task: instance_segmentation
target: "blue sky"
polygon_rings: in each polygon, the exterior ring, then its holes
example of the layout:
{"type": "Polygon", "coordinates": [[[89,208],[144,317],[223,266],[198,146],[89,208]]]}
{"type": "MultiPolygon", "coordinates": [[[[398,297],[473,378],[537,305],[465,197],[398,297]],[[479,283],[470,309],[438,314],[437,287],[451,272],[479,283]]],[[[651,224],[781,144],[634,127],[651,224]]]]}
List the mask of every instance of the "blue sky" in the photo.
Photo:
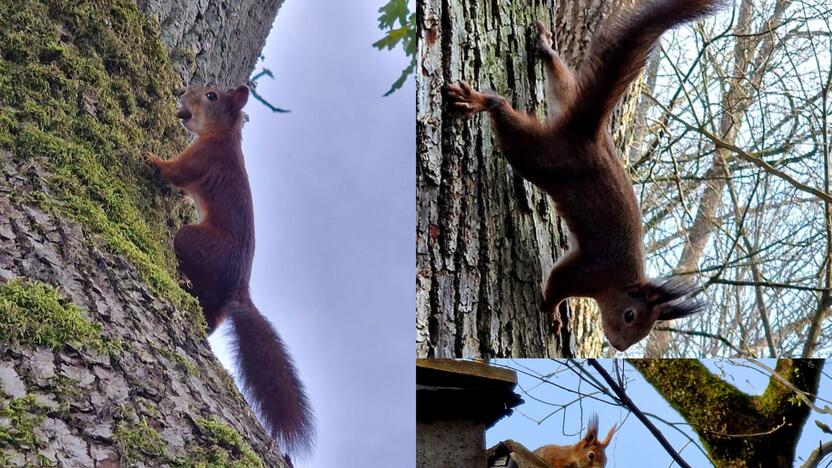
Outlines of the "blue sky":
{"type": "MultiPolygon", "coordinates": [[[[381,36],[376,19],[382,0],[344,2],[287,0],[279,13],[262,55],[266,58],[260,65],[273,70],[275,80],[263,79],[256,90],[276,106],[292,110],[290,114],[274,114],[252,99],[244,110],[251,116],[243,131],[243,148],[254,197],[257,244],[251,288],[255,304],[272,321],[290,349],[317,413],[319,437],[314,455],[296,466],[327,467],[365,466],[368,453],[392,466],[413,466],[415,449],[414,289],[415,202],[415,88],[412,77],[403,89],[388,98],[381,97],[409,61],[402,52],[379,52],[370,45],[381,36]]],[[[223,328],[210,338],[211,345],[226,367],[230,365],[223,328]]]]}
{"type": "MultiPolygon", "coordinates": [[[[486,433],[488,447],[502,440],[512,439],[532,450],[549,443],[572,445],[580,439],[582,409],[585,421],[593,411],[599,414],[601,436],[605,435],[613,423],[623,423],[607,450],[608,462],[607,467],[664,467],[677,466],[644,426],[632,414],[625,422],[626,409],[590,399],[570,405],[565,412],[561,411],[538,423],[558,408],[547,403],[565,404],[576,400],[577,395],[548,384],[539,385],[540,380],[518,372],[518,386],[516,390],[526,402],[514,410],[514,414],[500,421],[486,433]],[[533,398],[523,393],[521,387],[526,389],[533,398]]],[[[684,421],[637,372],[625,364],[626,375],[633,380],[627,385],[627,393],[643,412],[653,414],[671,423],[679,423],[684,421]]],[[[716,373],[729,375],[726,379],[743,391],[754,394],[763,393],[769,377],[754,367],[736,365],[727,361],[705,361],[707,366],[716,373]]],[[[497,360],[499,364],[539,375],[560,371],[552,381],[571,390],[579,388],[578,377],[556,361],[540,359],[526,360],[497,360]]],[[[683,435],[654,418],[654,423],[689,464],[695,468],[711,466],[706,457],[683,435]]],[[[818,419],[827,424],[832,423],[832,416],[813,413],[808,420],[797,449],[798,457],[808,455],[821,442],[829,441],[832,437],[821,432],[813,422],[818,419]]],[[[832,367],[827,363],[818,396],[827,400],[832,399],[832,384],[828,375],[832,367]]],[[[602,360],[602,365],[612,374],[612,360],[602,360]]],[[[697,441],[695,434],[682,424],[683,432],[697,441]]],[[[772,369],[776,363],[772,360],[760,360],[772,369]]],[[[586,393],[590,388],[585,382],[581,387],[586,393]]],[[[821,408],[828,403],[818,402],[821,408]]]]}

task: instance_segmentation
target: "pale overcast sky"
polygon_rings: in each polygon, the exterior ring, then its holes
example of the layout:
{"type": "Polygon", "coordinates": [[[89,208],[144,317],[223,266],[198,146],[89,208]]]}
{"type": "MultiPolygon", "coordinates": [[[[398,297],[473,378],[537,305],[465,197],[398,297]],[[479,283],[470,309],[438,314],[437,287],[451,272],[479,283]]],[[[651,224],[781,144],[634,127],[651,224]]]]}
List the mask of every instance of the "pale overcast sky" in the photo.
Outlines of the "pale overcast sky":
{"type": "MultiPolygon", "coordinates": [[[[402,52],[379,52],[370,45],[382,35],[377,26],[377,11],[383,0],[339,1],[285,1],[264,49],[262,65],[274,72],[275,80],[263,79],[256,90],[275,105],[293,111],[288,114],[274,114],[252,99],[244,110],[251,116],[243,131],[243,147],[254,198],[257,242],[252,283],[253,299],[260,310],[271,320],[288,346],[305,383],[317,415],[319,435],[314,455],[296,466],[345,467],[369,465],[403,467],[415,465],[414,279],[415,211],[415,88],[412,77],[403,89],[388,98],[381,97],[408,62],[402,52]]],[[[222,329],[211,337],[211,344],[227,368],[230,362],[222,329]]]]}

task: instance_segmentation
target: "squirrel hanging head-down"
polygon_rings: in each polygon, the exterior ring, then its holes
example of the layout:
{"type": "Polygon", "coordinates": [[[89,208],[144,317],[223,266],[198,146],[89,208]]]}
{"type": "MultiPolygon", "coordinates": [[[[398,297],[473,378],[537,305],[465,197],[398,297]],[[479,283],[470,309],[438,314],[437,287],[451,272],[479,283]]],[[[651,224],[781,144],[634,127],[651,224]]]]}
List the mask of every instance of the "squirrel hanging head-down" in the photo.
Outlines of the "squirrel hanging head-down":
{"type": "Polygon", "coordinates": [[[552,48],[552,35],[542,23],[537,22],[537,54],[543,61],[548,77],[552,116],[545,124],[533,116],[515,111],[505,98],[495,94],[477,91],[464,81],[446,86],[450,108],[469,116],[488,111],[502,152],[515,170],[552,197],[571,234],[569,250],[553,267],[544,287],[544,307],[558,325],[558,305],[569,296],[591,297],[599,303],[605,335],[614,348],[623,351],[647,336],[656,322],[681,318],[701,311],[704,305],[688,297],[695,289],[678,278],[662,281],[648,280],[645,275],[641,214],[630,179],[621,164],[606,127],[607,119],[626,88],[640,73],[651,50],[663,32],[683,23],[699,18],[715,10],[720,0],[660,0],[647,3],[622,20],[614,22],[601,30],[593,39],[589,54],[577,73],[573,73],[552,48]]]}
{"type": "Polygon", "coordinates": [[[599,439],[597,414],[590,418],[586,434],[576,445],[565,446],[550,444],[536,449],[533,453],[545,461],[550,468],[605,468],[607,460],[605,450],[610,443],[613,436],[616,431],[616,425],[612,426],[603,440],[599,439]]]}

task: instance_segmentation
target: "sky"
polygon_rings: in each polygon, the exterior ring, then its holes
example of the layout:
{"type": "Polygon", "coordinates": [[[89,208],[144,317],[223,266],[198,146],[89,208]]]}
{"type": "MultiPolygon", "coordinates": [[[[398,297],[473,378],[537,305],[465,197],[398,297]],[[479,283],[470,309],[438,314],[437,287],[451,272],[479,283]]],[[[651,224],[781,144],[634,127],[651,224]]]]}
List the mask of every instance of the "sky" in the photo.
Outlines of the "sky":
{"type": "MultiPolygon", "coordinates": [[[[323,467],[367,466],[367,453],[395,468],[415,465],[414,283],[415,207],[415,87],[412,76],[403,88],[389,97],[382,97],[409,61],[401,51],[379,51],[370,45],[382,35],[377,24],[378,10],[384,0],[338,1],[287,0],[278,14],[258,66],[271,69],[276,79],[263,78],[256,89],[275,106],[292,110],[287,114],[275,114],[251,98],[245,109],[250,118],[243,131],[243,148],[255,206],[256,247],[251,286],[254,303],[270,319],[287,345],[306,387],[318,421],[318,443],[311,458],[296,462],[296,466],[323,467]]],[[[212,348],[226,367],[231,368],[224,325],[209,338],[212,348]]]]}
{"type": "MultiPolygon", "coordinates": [[[[526,401],[512,415],[501,420],[486,432],[486,444],[489,448],[501,440],[512,439],[532,450],[546,444],[572,445],[581,438],[581,406],[576,403],[562,411],[547,418],[556,408],[549,403],[563,404],[574,401],[577,395],[548,384],[536,385],[540,380],[518,372],[518,387],[514,390],[526,401]],[[521,387],[529,391],[531,396],[521,391],[521,387]]],[[[599,433],[604,437],[611,425],[623,422],[606,451],[608,459],[607,468],[626,468],[636,466],[645,468],[678,466],[634,415],[624,420],[628,413],[625,409],[593,400],[584,400],[582,406],[585,422],[593,411],[599,414],[599,433]]],[[[627,386],[627,394],[644,413],[651,413],[666,421],[676,423],[684,421],[635,370],[625,364],[627,377],[634,379],[627,386]]],[[[726,361],[704,361],[715,374],[726,373],[731,383],[744,392],[752,394],[761,394],[768,383],[768,377],[756,368],[735,365],[726,361]]],[[[688,463],[695,468],[712,466],[706,457],[683,435],[654,418],[654,423],[688,463]]],[[[832,436],[822,433],[813,422],[817,419],[827,424],[832,424],[832,417],[813,412],[807,421],[796,451],[798,457],[807,455],[821,442],[832,440],[832,436]]],[[[548,373],[565,368],[553,360],[530,359],[526,360],[499,360],[498,363],[525,372],[548,373]]],[[[819,390],[819,398],[832,400],[832,382],[829,376],[832,365],[826,363],[819,390]]],[[[578,380],[574,373],[567,371],[558,374],[553,382],[571,389],[578,389],[578,380]]],[[[602,365],[612,374],[613,365],[611,360],[601,360],[602,365]]],[[[681,424],[684,433],[698,441],[694,432],[681,424]]],[[[772,360],[760,360],[772,369],[776,362],[772,360]]],[[[818,401],[817,405],[821,407],[830,403],[818,401]]],[[[586,392],[589,388],[585,382],[581,388],[586,392]]],[[[797,466],[803,462],[796,458],[797,466]]]]}

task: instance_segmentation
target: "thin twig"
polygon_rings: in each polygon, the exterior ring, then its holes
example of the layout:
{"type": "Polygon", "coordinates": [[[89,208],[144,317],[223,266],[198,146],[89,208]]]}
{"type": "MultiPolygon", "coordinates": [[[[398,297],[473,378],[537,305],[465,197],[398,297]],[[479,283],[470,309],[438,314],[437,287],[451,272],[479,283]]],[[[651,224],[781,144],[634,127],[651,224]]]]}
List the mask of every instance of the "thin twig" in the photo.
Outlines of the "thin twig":
{"type": "Polygon", "coordinates": [[[644,425],[673,459],[678,464],[683,468],[692,468],[679,454],[656,427],[635,404],[624,391],[596,359],[588,359],[587,361],[601,376],[617,396],[624,406],[628,408],[644,425]]]}
{"type": "Polygon", "coordinates": [[[739,348],[735,346],[723,336],[700,331],[686,330],[670,327],[663,326],[661,327],[656,327],[655,330],[660,331],[671,332],[691,336],[696,336],[718,340],[739,354],[739,356],[747,356],[751,355],[747,351],[743,351],[739,348]]]}
{"type": "Polygon", "coordinates": [[[830,292],[830,288],[823,288],[786,284],[788,283],[770,282],[744,281],[724,279],[716,277],[712,277],[706,282],[709,284],[719,284],[739,286],[758,286],[774,288],[791,289],[796,290],[818,292],[830,292]]]}

